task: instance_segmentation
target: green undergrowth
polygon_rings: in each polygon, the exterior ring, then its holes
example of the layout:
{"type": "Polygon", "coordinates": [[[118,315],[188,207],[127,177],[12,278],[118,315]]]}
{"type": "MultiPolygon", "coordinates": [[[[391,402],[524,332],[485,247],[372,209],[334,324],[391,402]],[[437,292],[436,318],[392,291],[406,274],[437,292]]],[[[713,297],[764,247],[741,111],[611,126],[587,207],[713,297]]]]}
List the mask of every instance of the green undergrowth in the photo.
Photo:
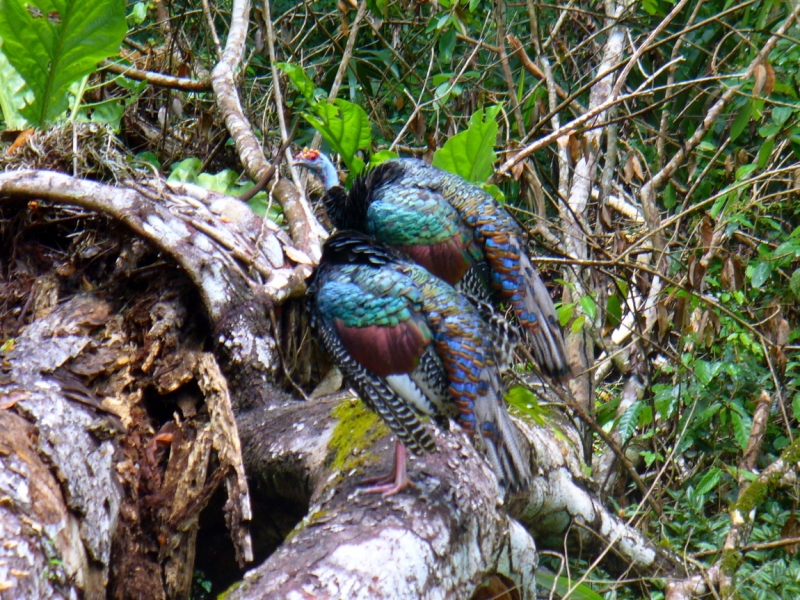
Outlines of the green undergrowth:
{"type": "Polygon", "coordinates": [[[375,459],[372,449],[378,440],[389,433],[388,429],[381,421],[378,416],[367,408],[361,400],[346,399],[335,408],[331,414],[338,422],[334,430],[329,447],[329,460],[332,468],[341,471],[348,471],[361,467],[369,461],[375,459]]]}

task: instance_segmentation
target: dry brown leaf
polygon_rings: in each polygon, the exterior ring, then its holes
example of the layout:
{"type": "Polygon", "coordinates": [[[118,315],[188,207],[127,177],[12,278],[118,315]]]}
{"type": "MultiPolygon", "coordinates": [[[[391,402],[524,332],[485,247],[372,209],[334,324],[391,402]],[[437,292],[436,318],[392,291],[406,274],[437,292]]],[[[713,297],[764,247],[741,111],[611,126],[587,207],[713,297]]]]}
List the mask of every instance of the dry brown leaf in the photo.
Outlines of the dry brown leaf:
{"type": "Polygon", "coordinates": [[[640,161],[637,155],[632,153],[630,156],[632,159],[632,164],[633,170],[637,177],[641,181],[645,181],[645,175],[640,161]]]}
{"type": "Polygon", "coordinates": [[[695,322],[694,326],[696,333],[698,341],[703,340],[706,327],[709,321],[709,310],[704,310],[699,319],[695,322]]]}
{"type": "Polygon", "coordinates": [[[675,298],[673,306],[673,324],[676,331],[683,333],[685,330],[687,323],[687,317],[688,309],[685,295],[675,298]]]}
{"type": "Polygon", "coordinates": [[[33,134],[36,130],[31,128],[23,130],[19,133],[14,141],[7,151],[7,155],[14,155],[18,149],[22,147],[33,134]]]}
{"type": "Polygon", "coordinates": [[[425,119],[421,112],[418,112],[412,119],[410,123],[410,128],[415,137],[419,141],[425,139],[426,129],[427,131],[426,123],[425,119]]]}
{"type": "Polygon", "coordinates": [[[516,585],[510,578],[500,574],[494,574],[480,584],[473,594],[470,600],[519,600],[521,597],[516,585]]]}
{"type": "Polygon", "coordinates": [[[210,141],[210,135],[211,129],[213,122],[213,117],[209,111],[204,111],[198,119],[197,129],[201,137],[208,142],[210,141]]]}
{"type": "Polygon", "coordinates": [[[663,339],[668,331],[670,326],[670,321],[669,314],[662,301],[657,306],[657,318],[659,334],[659,339],[663,339]]]}
{"type": "MultiPolygon", "coordinates": [[[[781,539],[788,539],[800,537],[800,524],[794,514],[792,513],[784,525],[781,530],[781,539]]],[[[798,544],[790,544],[785,547],[786,552],[791,555],[795,554],[798,549],[798,544]]]]}
{"type": "Polygon", "coordinates": [[[744,281],[741,260],[738,256],[728,256],[724,261],[720,279],[721,283],[724,287],[728,287],[732,291],[737,291],[742,289],[744,281]]]}
{"type": "Polygon", "coordinates": [[[742,147],[737,154],[736,161],[736,167],[737,169],[741,166],[749,163],[750,159],[748,154],[746,150],[742,147]]]}
{"type": "Polygon", "coordinates": [[[793,185],[791,191],[794,196],[800,195],[800,167],[794,169],[793,176],[793,185]]]}
{"type": "Polygon", "coordinates": [[[712,244],[714,231],[714,222],[707,214],[703,219],[700,229],[700,235],[704,253],[710,249],[712,244]]]}
{"type": "Polygon", "coordinates": [[[628,242],[624,235],[620,230],[616,230],[614,238],[615,251],[618,255],[623,253],[628,247],[628,242]]]}
{"type": "Polygon", "coordinates": [[[623,168],[623,179],[625,183],[630,184],[634,175],[634,171],[632,161],[632,154],[629,154],[623,168]]]}
{"type": "Polygon", "coordinates": [[[611,213],[607,205],[604,202],[600,208],[599,215],[601,223],[605,229],[611,229],[612,222],[612,218],[611,213]]]}
{"type": "Polygon", "coordinates": [[[764,64],[766,71],[766,76],[763,88],[763,92],[764,96],[770,96],[774,88],[776,80],[775,76],[775,72],[773,68],[770,63],[765,61],[764,64]]]}
{"type": "Polygon", "coordinates": [[[700,260],[695,257],[691,257],[689,262],[688,277],[688,281],[691,288],[697,291],[701,291],[701,290],[706,272],[706,268],[700,260]]]}
{"type": "Polygon", "coordinates": [[[580,159],[582,154],[581,142],[573,132],[569,136],[569,153],[573,163],[577,163],[580,159]]]}
{"type": "Polygon", "coordinates": [[[785,318],[781,317],[777,325],[776,330],[776,338],[775,343],[780,346],[784,346],[788,343],[789,331],[789,322],[785,318]]]}
{"type": "Polygon", "coordinates": [[[729,179],[733,176],[735,168],[735,163],[733,155],[729,154],[725,158],[724,166],[725,166],[726,175],[729,179]]]}
{"type": "Polygon", "coordinates": [[[74,274],[77,270],[75,265],[71,262],[65,262],[57,267],[56,272],[60,277],[68,277],[74,274]]]}
{"type": "Polygon", "coordinates": [[[763,89],[766,81],[766,67],[762,64],[758,64],[755,68],[753,74],[754,79],[753,92],[753,96],[760,96],[763,89]]]}

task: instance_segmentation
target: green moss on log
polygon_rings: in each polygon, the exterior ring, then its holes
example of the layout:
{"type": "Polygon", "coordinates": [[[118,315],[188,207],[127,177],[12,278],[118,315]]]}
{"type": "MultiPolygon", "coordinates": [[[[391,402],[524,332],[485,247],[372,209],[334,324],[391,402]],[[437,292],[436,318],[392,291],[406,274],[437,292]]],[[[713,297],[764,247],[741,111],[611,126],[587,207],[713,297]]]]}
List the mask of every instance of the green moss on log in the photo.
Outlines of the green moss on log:
{"type": "MultiPolygon", "coordinates": [[[[762,481],[756,481],[750,484],[736,503],[736,507],[746,518],[752,510],[762,505],[768,496],[780,483],[783,473],[777,472],[762,481]]],[[[793,465],[800,461],[800,437],[781,452],[781,459],[788,465],[793,465]]]]}
{"type": "Polygon", "coordinates": [[[346,471],[361,467],[369,461],[374,460],[375,456],[371,451],[378,440],[389,433],[388,429],[382,422],[378,416],[367,408],[361,400],[346,399],[330,413],[338,422],[334,429],[333,435],[329,444],[329,460],[332,469],[346,471]]]}

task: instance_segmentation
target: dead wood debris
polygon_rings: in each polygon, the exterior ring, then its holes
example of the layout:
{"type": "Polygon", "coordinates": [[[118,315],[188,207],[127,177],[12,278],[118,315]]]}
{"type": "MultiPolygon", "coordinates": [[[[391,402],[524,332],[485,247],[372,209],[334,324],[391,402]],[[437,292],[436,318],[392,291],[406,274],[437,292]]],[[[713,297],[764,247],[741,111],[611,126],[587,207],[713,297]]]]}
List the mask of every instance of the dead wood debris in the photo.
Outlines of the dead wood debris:
{"type": "MultiPolygon", "coordinates": [[[[233,500],[228,503],[228,518],[243,558],[251,558],[246,522],[250,517],[249,499],[238,443],[229,426],[233,422],[224,382],[211,356],[201,352],[208,328],[196,295],[187,277],[143,243],[99,216],[73,209],[6,203],[0,207],[0,320],[6,374],[0,380],[0,419],[10,444],[17,430],[25,440],[42,438],[48,430],[44,423],[52,398],[40,400],[41,411],[29,409],[30,396],[15,373],[19,372],[23,352],[30,372],[40,379],[43,368],[51,372],[53,390],[81,417],[78,428],[103,449],[113,486],[93,484],[97,489],[118,494],[116,502],[96,504],[111,511],[109,518],[117,524],[112,546],[100,553],[87,540],[103,537],[98,520],[84,506],[78,513],[68,510],[81,495],[67,489],[57,558],[65,564],[51,579],[63,587],[70,581],[92,597],[92,588],[114,598],[186,596],[191,591],[199,515],[217,489],[225,482],[233,500]],[[44,327],[55,344],[80,336],[80,343],[63,354],[63,361],[47,367],[32,362],[30,335],[44,327]],[[197,382],[201,377],[215,408],[209,410],[197,382]]],[[[86,453],[75,446],[75,433],[52,445],[83,463],[86,453]]],[[[20,505],[0,504],[0,521],[5,521],[20,505]]],[[[18,578],[0,578],[0,584],[22,586],[18,578]]],[[[26,477],[43,485],[31,466],[26,477]]],[[[24,448],[15,444],[14,455],[27,456],[24,448]]],[[[84,476],[82,486],[91,485],[91,478],[84,476]]],[[[68,484],[62,481],[52,495],[68,484]]],[[[72,479],[62,471],[58,478],[72,479]]],[[[34,524],[43,520],[29,516],[34,524]]]]}
{"type": "Polygon", "coordinates": [[[121,141],[106,124],[77,122],[70,122],[61,126],[34,132],[12,153],[4,152],[0,154],[0,171],[27,169],[58,171],[81,177],[104,180],[118,180],[132,176],[133,171],[127,158],[128,155],[121,141]]]}

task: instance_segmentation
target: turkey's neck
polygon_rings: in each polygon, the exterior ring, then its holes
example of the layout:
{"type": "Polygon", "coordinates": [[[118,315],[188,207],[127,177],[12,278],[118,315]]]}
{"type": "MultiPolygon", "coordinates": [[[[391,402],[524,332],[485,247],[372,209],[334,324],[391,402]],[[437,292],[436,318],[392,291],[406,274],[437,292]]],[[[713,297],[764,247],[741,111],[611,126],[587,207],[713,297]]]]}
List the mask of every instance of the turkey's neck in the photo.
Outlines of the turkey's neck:
{"type": "Polygon", "coordinates": [[[321,167],[321,171],[320,175],[326,190],[329,190],[334,187],[340,185],[338,174],[335,167],[331,161],[326,155],[322,155],[321,167]]]}

